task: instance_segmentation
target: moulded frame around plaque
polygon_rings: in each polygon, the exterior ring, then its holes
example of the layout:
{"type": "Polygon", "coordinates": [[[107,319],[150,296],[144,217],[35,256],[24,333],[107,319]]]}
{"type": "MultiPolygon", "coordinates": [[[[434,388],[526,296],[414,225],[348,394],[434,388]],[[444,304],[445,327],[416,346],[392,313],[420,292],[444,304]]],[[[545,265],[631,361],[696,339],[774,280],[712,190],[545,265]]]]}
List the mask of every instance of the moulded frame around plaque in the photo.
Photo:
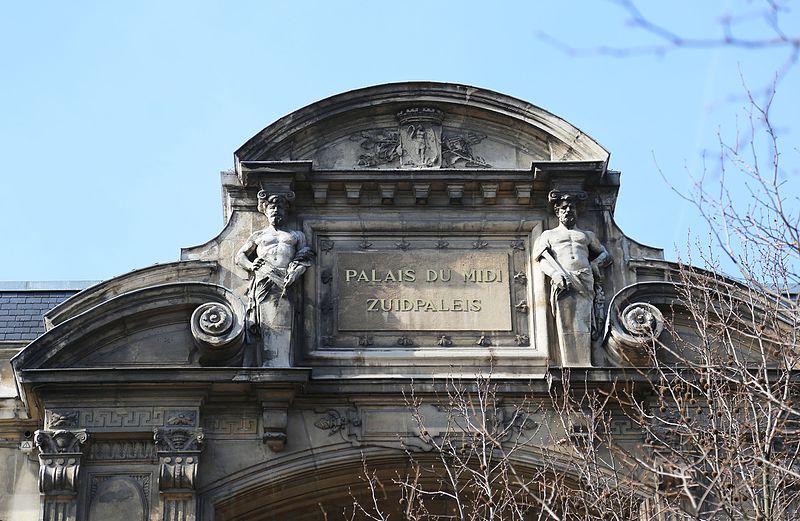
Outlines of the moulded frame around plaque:
{"type": "Polygon", "coordinates": [[[534,367],[546,367],[549,358],[547,317],[536,312],[538,300],[547,296],[535,296],[535,287],[543,288],[544,281],[530,258],[530,247],[545,227],[544,221],[536,212],[527,219],[520,219],[519,213],[492,210],[491,220],[457,209],[454,216],[447,215],[447,220],[439,222],[403,220],[394,212],[376,212],[370,220],[357,219],[351,214],[323,218],[316,216],[302,219],[302,228],[317,253],[317,262],[304,277],[304,313],[301,348],[295,353],[298,365],[313,367],[315,378],[356,377],[421,374],[451,375],[460,370],[472,371],[492,366],[496,374],[522,374],[534,367]],[[494,244],[499,251],[509,252],[513,260],[511,271],[524,274],[524,283],[512,283],[512,306],[524,299],[530,307],[527,313],[512,312],[513,330],[509,332],[484,331],[442,332],[404,332],[414,343],[404,346],[398,342],[404,335],[396,332],[351,332],[335,337],[336,325],[331,273],[326,274],[337,251],[401,251],[396,244],[404,239],[412,244],[408,251],[437,250],[437,244],[444,245],[446,250],[471,249],[479,238],[494,244]],[[483,346],[476,343],[484,333],[492,345],[483,346]],[[510,243],[522,240],[524,250],[515,250],[510,243]],[[442,336],[450,337],[451,345],[436,344],[442,336]],[[358,345],[362,334],[371,341],[366,345],[358,345]],[[525,338],[523,344],[516,341],[517,334],[525,338]],[[469,213],[473,218],[469,221],[460,213],[469,213]]]}
{"type": "Polygon", "coordinates": [[[531,242],[529,230],[479,236],[468,234],[448,234],[448,248],[437,252],[436,245],[441,239],[441,234],[429,233],[417,233],[413,235],[377,232],[370,234],[368,241],[349,233],[328,232],[316,234],[315,241],[326,245],[335,244],[334,248],[320,254],[318,267],[321,273],[328,273],[329,282],[314,281],[317,301],[323,304],[316,307],[313,327],[317,330],[319,342],[315,351],[320,350],[396,348],[398,340],[404,335],[412,337],[414,348],[440,348],[436,341],[444,335],[451,336],[454,345],[461,347],[473,346],[481,336],[486,336],[494,347],[516,348],[521,346],[514,339],[520,334],[532,339],[532,312],[518,313],[513,306],[520,300],[531,301],[530,285],[520,286],[513,282],[513,273],[521,271],[530,276],[530,264],[528,252],[531,242]],[[433,327],[423,330],[400,327],[391,330],[365,326],[362,330],[339,328],[335,294],[335,260],[342,254],[372,254],[401,255],[397,244],[404,240],[412,245],[402,254],[431,256],[438,254],[455,257],[462,255],[482,256],[488,255],[497,260],[502,253],[507,270],[503,272],[504,284],[508,290],[502,296],[511,324],[487,325],[483,328],[462,328],[433,327]],[[524,246],[523,250],[514,249],[511,245],[519,240],[524,246]]]}
{"type": "Polygon", "coordinates": [[[439,250],[421,249],[413,251],[346,251],[336,253],[333,265],[333,291],[336,297],[337,334],[370,331],[403,334],[411,332],[513,331],[511,287],[512,279],[510,252],[492,250],[439,250]]]}

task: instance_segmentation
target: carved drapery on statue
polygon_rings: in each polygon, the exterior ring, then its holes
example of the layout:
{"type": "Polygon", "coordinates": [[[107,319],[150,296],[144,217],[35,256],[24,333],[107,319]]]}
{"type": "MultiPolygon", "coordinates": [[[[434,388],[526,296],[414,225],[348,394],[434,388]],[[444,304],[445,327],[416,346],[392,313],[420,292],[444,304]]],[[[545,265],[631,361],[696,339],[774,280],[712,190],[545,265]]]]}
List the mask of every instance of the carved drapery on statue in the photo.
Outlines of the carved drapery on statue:
{"type": "Polygon", "coordinates": [[[289,203],[294,197],[294,193],[268,194],[263,190],[258,193],[258,209],[267,216],[269,226],[252,234],[236,255],[235,263],[250,273],[250,283],[248,289],[247,325],[251,342],[262,344],[254,359],[245,358],[245,365],[258,365],[268,367],[290,367],[292,360],[292,343],[295,307],[298,296],[294,287],[295,283],[313,262],[314,253],[307,245],[306,236],[300,231],[284,228],[289,203]]]}
{"type": "Polygon", "coordinates": [[[601,284],[603,279],[602,269],[612,262],[611,257],[593,232],[577,229],[577,201],[587,197],[584,192],[568,193],[553,191],[548,195],[559,221],[558,227],[545,231],[536,241],[532,254],[542,270],[550,280],[550,309],[555,319],[555,325],[562,365],[567,366],[591,366],[591,342],[599,336],[601,317],[598,311],[604,309],[603,292],[601,284]]]}

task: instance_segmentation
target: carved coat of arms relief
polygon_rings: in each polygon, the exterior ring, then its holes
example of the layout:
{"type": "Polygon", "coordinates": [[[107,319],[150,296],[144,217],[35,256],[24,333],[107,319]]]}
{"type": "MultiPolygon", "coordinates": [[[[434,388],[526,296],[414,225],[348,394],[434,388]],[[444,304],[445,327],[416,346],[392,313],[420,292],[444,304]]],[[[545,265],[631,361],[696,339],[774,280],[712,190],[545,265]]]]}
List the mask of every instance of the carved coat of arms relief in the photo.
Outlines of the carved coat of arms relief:
{"type": "Polygon", "coordinates": [[[359,154],[357,162],[358,167],[372,168],[386,165],[404,168],[488,168],[492,167],[484,159],[474,153],[472,147],[486,138],[484,134],[468,131],[443,130],[444,113],[439,109],[431,107],[411,107],[400,111],[395,115],[400,128],[392,129],[377,129],[361,131],[349,138],[353,141],[358,141],[363,152],[359,154]]]}
{"type": "Polygon", "coordinates": [[[408,168],[437,168],[441,167],[442,149],[442,126],[443,112],[434,108],[423,107],[404,109],[397,114],[397,118],[400,125],[400,131],[399,135],[401,148],[400,161],[401,167],[408,168]]]}

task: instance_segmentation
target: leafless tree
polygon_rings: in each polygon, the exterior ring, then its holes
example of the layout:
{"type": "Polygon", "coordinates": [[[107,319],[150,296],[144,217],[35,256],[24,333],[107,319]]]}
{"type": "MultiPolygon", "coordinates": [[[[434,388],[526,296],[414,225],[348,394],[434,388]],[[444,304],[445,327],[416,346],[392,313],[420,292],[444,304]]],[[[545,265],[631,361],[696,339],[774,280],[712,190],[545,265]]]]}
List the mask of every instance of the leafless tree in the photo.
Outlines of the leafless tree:
{"type": "MultiPolygon", "coordinates": [[[[780,21],[785,4],[770,0],[755,15],[771,29],[771,36],[751,38],[738,33],[744,16],[720,17],[721,37],[686,38],[648,19],[633,3],[620,1],[634,25],[655,35],[662,42],[648,49],[596,48],[592,52],[619,55],[669,52],[676,49],[724,46],[744,49],[787,48],[786,62],[756,95],[745,89],[745,116],[733,136],[721,135],[711,182],[704,171],[696,177],[693,191],[679,194],[695,206],[709,226],[713,238],[666,272],[675,289],[673,301],[659,304],[667,322],[664,334],[641,342],[648,361],[612,380],[598,384],[566,371],[553,370],[547,391],[501,392],[490,374],[469,382],[450,380],[441,395],[420,395],[411,388],[407,405],[418,429],[418,443],[407,442],[406,453],[411,470],[380,480],[365,461],[365,477],[374,502],[354,506],[352,519],[452,519],[645,520],[710,519],[771,521],[800,518],[800,204],[796,178],[784,164],[797,165],[798,148],[784,144],[772,121],[771,112],[778,82],[797,61],[800,36],[785,33],[780,21]],[[403,513],[382,503],[386,487],[399,487],[403,513]],[[736,270],[730,277],[721,274],[723,266],[736,270]],[[430,426],[436,414],[447,419],[430,426]]],[[[562,46],[568,53],[584,52],[562,46]]]]}
{"type": "MultiPolygon", "coordinates": [[[[669,53],[721,48],[757,53],[769,50],[784,51],[782,63],[778,65],[771,77],[761,79],[766,80],[758,89],[758,94],[764,94],[768,96],[774,85],[778,84],[796,64],[800,55],[800,34],[795,27],[786,28],[785,17],[793,7],[792,2],[779,0],[766,0],[759,2],[746,2],[721,8],[716,20],[716,31],[712,34],[690,35],[683,32],[678,28],[670,27],[650,17],[637,2],[630,0],[609,0],[609,4],[619,7],[626,17],[626,23],[630,28],[651,36],[651,43],[633,46],[618,44],[593,44],[578,46],[564,41],[546,31],[538,32],[539,38],[570,56],[600,55],[621,58],[645,55],[661,56],[669,53]]],[[[687,12],[686,16],[692,16],[692,12],[687,12]]]]}
{"type": "MultiPolygon", "coordinates": [[[[391,476],[389,486],[398,488],[403,519],[417,520],[542,519],[559,519],[551,507],[554,491],[558,488],[549,477],[550,466],[523,466],[524,457],[518,457],[518,453],[532,447],[540,432],[542,407],[529,401],[527,397],[501,396],[490,377],[478,376],[474,381],[448,380],[441,393],[419,394],[412,386],[407,396],[407,403],[418,436],[403,441],[409,464],[408,471],[391,476]]],[[[354,518],[387,519],[394,508],[387,509],[376,498],[369,506],[358,501],[353,510],[354,518]]],[[[365,463],[365,472],[371,497],[378,498],[386,485],[365,463]]]]}

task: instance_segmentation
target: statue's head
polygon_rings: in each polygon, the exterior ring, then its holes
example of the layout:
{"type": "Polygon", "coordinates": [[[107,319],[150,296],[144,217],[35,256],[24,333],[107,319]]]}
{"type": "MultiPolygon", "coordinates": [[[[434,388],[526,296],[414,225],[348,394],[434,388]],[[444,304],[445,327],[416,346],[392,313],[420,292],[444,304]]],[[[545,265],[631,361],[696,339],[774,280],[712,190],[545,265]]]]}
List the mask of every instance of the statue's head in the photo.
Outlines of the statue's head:
{"type": "Polygon", "coordinates": [[[258,194],[258,210],[265,214],[271,226],[277,226],[281,224],[286,220],[290,198],[287,194],[269,194],[262,189],[258,194]]]}
{"type": "Polygon", "coordinates": [[[576,194],[552,191],[549,193],[549,199],[553,206],[553,210],[560,223],[569,228],[575,227],[577,220],[578,201],[582,199],[580,196],[581,194],[585,200],[586,193],[576,194]]]}

